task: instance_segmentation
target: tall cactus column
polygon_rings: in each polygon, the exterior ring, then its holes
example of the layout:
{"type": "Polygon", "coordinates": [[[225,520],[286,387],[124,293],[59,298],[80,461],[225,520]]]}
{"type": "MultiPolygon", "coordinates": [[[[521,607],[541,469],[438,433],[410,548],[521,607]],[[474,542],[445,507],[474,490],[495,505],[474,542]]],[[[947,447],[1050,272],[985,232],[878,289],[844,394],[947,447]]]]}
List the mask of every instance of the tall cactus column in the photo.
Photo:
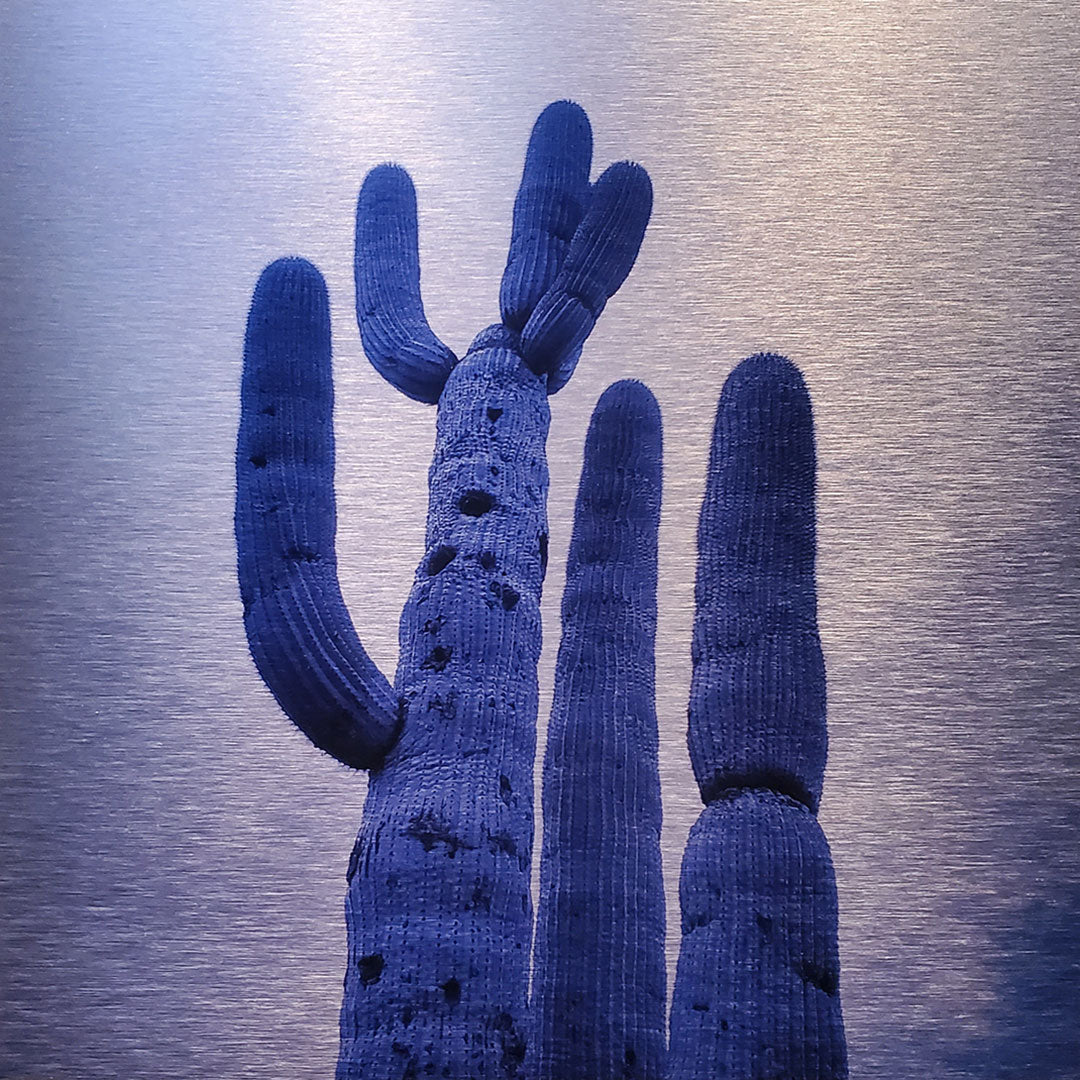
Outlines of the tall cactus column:
{"type": "Polygon", "coordinates": [[[545,567],[547,470],[544,447],[549,418],[546,388],[510,347],[511,332],[497,328],[484,334],[452,373],[441,398],[430,489],[426,553],[403,613],[397,686],[406,707],[402,735],[381,768],[373,771],[352,866],[347,903],[349,954],[342,1017],[341,1079],[377,1076],[515,1076],[526,1049],[526,991],[532,923],[530,866],[541,583],[545,567]]]}
{"type": "Polygon", "coordinates": [[[532,925],[530,882],[540,594],[547,556],[545,443],[549,424],[548,397],[568,381],[596,320],[635,262],[651,209],[651,184],[640,165],[616,162],[590,185],[591,131],[581,108],[564,100],[544,109],[530,137],[500,296],[501,321],[481,333],[461,360],[430,331],[421,301],[416,199],[410,176],[399,166],[381,165],[367,175],[358,199],[355,266],[357,318],[364,348],[375,369],[404,394],[439,408],[425,551],[401,619],[401,655],[393,687],[366,655],[342,602],[335,553],[334,455],[329,307],[321,274],[302,259],[281,259],[263,271],[249,313],[237,455],[236,536],[246,631],[257,667],[284,710],[314,743],[348,766],[371,770],[362,826],[348,869],[348,953],[337,1080],[403,1080],[431,1076],[453,1080],[511,1079],[523,1075],[530,1033],[527,992],[532,925]]]}
{"type": "Polygon", "coordinates": [[[828,846],[816,818],[826,758],[825,674],[816,621],[814,487],[815,459],[810,400],[798,369],[781,357],[760,354],[743,362],[730,376],[720,398],[701,520],[689,724],[690,757],[705,806],[687,841],[680,884],[683,935],[671,1015],[669,1080],[724,1077],[736,1080],[840,1080],[848,1075],[839,998],[836,891],[828,846]]]}
{"type": "Polygon", "coordinates": [[[656,625],[657,539],[661,490],[661,427],[659,407],[645,385],[626,380],[607,388],[595,409],[587,437],[562,603],[563,633],[556,666],[555,690],[544,762],[544,832],[532,997],[537,1026],[535,1080],[663,1080],[665,1064],[666,976],[664,960],[665,913],[660,844],[661,816],[654,652],[656,625]]]}

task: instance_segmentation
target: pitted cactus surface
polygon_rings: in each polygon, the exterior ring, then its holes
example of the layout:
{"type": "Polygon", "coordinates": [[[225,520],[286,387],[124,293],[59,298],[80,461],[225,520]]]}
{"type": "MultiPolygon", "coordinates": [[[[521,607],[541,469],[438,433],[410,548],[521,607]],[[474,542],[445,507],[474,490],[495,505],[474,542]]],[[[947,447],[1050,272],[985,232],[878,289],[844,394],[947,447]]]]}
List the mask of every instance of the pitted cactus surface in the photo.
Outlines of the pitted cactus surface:
{"type": "Polygon", "coordinates": [[[380,165],[365,178],[357,206],[355,271],[357,316],[364,349],[375,368],[403,394],[438,407],[425,546],[401,619],[399,667],[391,683],[367,657],[342,601],[335,551],[333,393],[328,295],[321,274],[302,258],[283,258],[268,266],[256,287],[246,331],[237,470],[236,535],[245,627],[256,666],[286,714],[321,750],[369,775],[368,798],[347,873],[347,956],[337,1080],[447,1078],[773,1078],[822,1080],[847,1076],[838,988],[835,887],[827,845],[815,819],[825,760],[824,668],[816,630],[813,435],[809,398],[797,368],[778,356],[756,355],[737,367],[721,395],[701,526],[688,741],[705,807],[688,843],[681,882],[683,939],[668,1038],[654,674],[662,432],[658,404],[641,382],[617,382],[601,396],[589,429],[562,604],[563,631],[544,766],[540,909],[534,921],[530,895],[541,590],[546,568],[549,397],[569,381],[596,320],[633,267],[652,208],[652,185],[641,166],[621,161],[590,183],[592,132],[581,108],[563,100],[543,110],[529,141],[500,296],[500,320],[480,333],[460,360],[429,328],[421,301],[415,192],[404,168],[380,165]]]}

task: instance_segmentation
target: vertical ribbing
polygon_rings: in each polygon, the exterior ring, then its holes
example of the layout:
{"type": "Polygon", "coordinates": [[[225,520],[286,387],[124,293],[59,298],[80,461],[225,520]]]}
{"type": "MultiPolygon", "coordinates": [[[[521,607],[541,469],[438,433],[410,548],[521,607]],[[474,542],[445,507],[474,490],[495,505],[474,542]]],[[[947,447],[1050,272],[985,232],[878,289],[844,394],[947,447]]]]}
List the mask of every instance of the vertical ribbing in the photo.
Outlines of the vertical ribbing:
{"type": "Polygon", "coordinates": [[[587,209],[571,241],[558,275],[539,301],[521,332],[522,354],[534,372],[548,375],[548,393],[554,393],[570,379],[580,350],[608,301],[626,279],[637,257],[651,212],[653,187],[644,168],[632,162],[618,162],[608,167],[592,187],[587,209]]]}
{"type": "Polygon", "coordinates": [[[585,112],[572,101],[558,101],[547,106],[537,119],[530,136],[521,182],[515,201],[510,245],[500,290],[500,309],[504,325],[520,333],[540,298],[554,281],[589,198],[589,176],[592,152],[592,132],[585,112]]]}
{"type": "Polygon", "coordinates": [[[711,1080],[717,1076],[737,1080],[843,1080],[848,1073],[838,985],[837,912],[835,885],[828,845],[815,817],[801,802],[764,789],[744,789],[728,794],[706,807],[690,833],[679,882],[683,934],[672,1006],[669,1080],[711,1080]]]}
{"type": "MultiPolygon", "coordinates": [[[[506,322],[482,332],[461,364],[430,330],[421,304],[415,193],[405,170],[387,164],[368,173],[357,203],[355,268],[357,316],[365,350],[376,369],[409,397],[440,404],[424,557],[400,622],[401,658],[393,691],[363,653],[340,600],[332,547],[334,519],[329,318],[324,285],[311,264],[284,259],[259,283],[249,323],[238,469],[237,532],[245,613],[255,661],[285,708],[313,740],[343,760],[372,769],[363,821],[347,874],[348,963],[341,1019],[338,1078],[513,1077],[522,1075],[530,1031],[526,997],[532,925],[529,891],[541,587],[547,559],[547,396],[569,378],[587,332],[634,262],[651,208],[651,187],[644,169],[624,162],[612,167],[590,189],[591,132],[581,109],[563,101],[548,108],[536,126],[524,175],[501,300],[506,322]],[[534,366],[526,364],[519,330],[529,328],[534,366]],[[266,411],[270,390],[282,401],[266,411]]],[[[626,719],[637,717],[639,744],[613,714],[613,759],[624,762],[622,803],[640,812],[641,835],[625,824],[613,833],[612,891],[629,915],[606,963],[623,1014],[613,1025],[628,1069],[640,1038],[644,1072],[653,1075],[664,974],[657,950],[663,914],[655,840],[659,825],[651,664],[642,651],[656,633],[652,598],[629,602],[612,623],[616,639],[602,643],[605,667],[620,671],[619,648],[637,659],[626,681],[626,719]],[[650,898],[636,920],[628,912],[639,886],[650,898]]],[[[655,579],[655,566],[600,579],[616,606],[655,579]]],[[[582,587],[582,612],[595,602],[582,587]]]]}
{"type": "Polygon", "coordinates": [[[354,270],[358,324],[365,353],[380,374],[409,397],[429,404],[437,402],[457,358],[432,332],[425,315],[421,297],[415,189],[407,172],[399,166],[385,164],[372,169],[365,178],[357,202],[354,270]]]}
{"type": "Polygon", "coordinates": [[[247,636],[258,670],[286,713],[317,746],[354,768],[368,768],[380,760],[395,736],[398,720],[396,695],[363,650],[344,605],[337,579],[335,537],[333,398],[328,300],[322,276],[309,262],[294,258],[277,260],[264,271],[255,290],[247,325],[236,463],[237,487],[235,520],[239,578],[247,636]]]}
{"type": "Polygon", "coordinates": [[[815,458],[810,400],[799,371],[783,357],[760,354],[743,361],[728,378],[722,392],[714,429],[707,488],[699,525],[689,742],[692,765],[706,803],[727,785],[777,787],[816,808],[820,795],[826,755],[825,674],[816,621],[814,490],[815,458]]]}
{"type": "Polygon", "coordinates": [[[529,888],[532,834],[532,781],[541,625],[538,606],[546,556],[546,440],[549,418],[545,389],[512,349],[512,335],[498,328],[483,335],[451,374],[440,402],[436,448],[431,469],[427,551],[401,619],[401,655],[396,686],[407,704],[402,735],[381,769],[373,773],[351,868],[347,907],[349,958],[341,1020],[339,1079],[401,1077],[503,1078],[520,1076],[528,1035],[526,993],[532,918],[529,888]]]}
{"type": "Polygon", "coordinates": [[[671,1018],[670,1080],[703,1080],[720,1075],[736,1080],[840,1080],[847,1072],[838,984],[837,907],[829,848],[814,816],[820,797],[826,754],[825,672],[816,625],[813,427],[809,397],[798,369],[782,357],[760,354],[741,363],[724,385],[717,414],[706,495],[701,514],[688,740],[692,763],[706,805],[687,842],[680,884],[683,934],[671,1018]]]}
{"type": "Polygon", "coordinates": [[[663,1077],[665,1046],[664,900],[660,848],[661,811],[654,690],[657,534],[661,478],[661,431],[658,405],[643,384],[626,381],[611,386],[600,399],[589,427],[562,604],[563,634],[557,661],[555,691],[544,765],[544,834],[533,988],[538,1044],[535,1075],[542,1080],[606,1080],[663,1077]]]}

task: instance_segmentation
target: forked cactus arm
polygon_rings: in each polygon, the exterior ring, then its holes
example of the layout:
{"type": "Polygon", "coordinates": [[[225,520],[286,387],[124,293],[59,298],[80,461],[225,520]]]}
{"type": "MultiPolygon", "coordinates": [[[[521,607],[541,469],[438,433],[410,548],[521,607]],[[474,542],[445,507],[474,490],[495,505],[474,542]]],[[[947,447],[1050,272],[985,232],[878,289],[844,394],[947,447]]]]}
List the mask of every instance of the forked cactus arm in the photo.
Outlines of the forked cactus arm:
{"type": "Polygon", "coordinates": [[[421,298],[415,189],[407,172],[399,166],[384,164],[370,171],[362,184],[357,206],[354,263],[357,319],[364,349],[373,366],[393,385],[413,399],[432,405],[437,402],[450,372],[458,361],[454,353],[435,336],[427,322],[421,298]]]}
{"type": "Polygon", "coordinates": [[[589,177],[592,153],[592,130],[583,108],[569,101],[556,101],[545,108],[534,125],[527,150],[521,183],[515,201],[510,245],[500,291],[500,309],[503,323],[519,335],[540,299],[556,278],[590,196],[589,177]]]}
{"type": "MultiPolygon", "coordinates": [[[[400,660],[395,685],[405,704],[401,734],[382,766],[373,772],[350,870],[346,912],[350,952],[342,1009],[338,1080],[375,1076],[522,1077],[531,1025],[527,997],[532,921],[530,889],[537,674],[541,629],[539,603],[547,556],[545,445],[549,421],[547,370],[537,372],[524,361],[515,327],[499,324],[482,331],[441,388],[424,555],[402,616],[400,660]]],[[[588,166],[576,105],[555,105],[533,129],[515,242],[504,299],[522,319],[535,295],[539,306],[560,280],[559,245],[551,241],[543,207],[528,209],[531,198],[561,200],[588,166]],[[576,146],[562,149],[549,144],[561,125],[572,132],[576,146]],[[569,159],[547,189],[535,176],[569,159]],[[547,244],[547,254],[529,259],[528,244],[547,244]]],[[[613,292],[629,270],[648,217],[647,180],[641,170],[618,214],[605,202],[578,223],[563,258],[588,262],[590,280],[613,292]]],[[[363,191],[358,212],[357,247],[368,242],[363,191]]],[[[370,359],[396,385],[402,384],[379,352],[370,359]]],[[[358,284],[371,255],[358,249],[358,284]]]]}
{"type": "Polygon", "coordinates": [[[848,1074],[838,987],[837,901],[830,851],[815,815],[822,786],[826,754],[825,675],[816,621],[814,491],[815,457],[810,400],[798,369],[782,357],[758,354],[739,365],[726,382],[717,412],[705,499],[701,514],[689,729],[691,759],[705,806],[687,841],[680,883],[683,936],[671,1013],[670,1080],[703,1080],[707,1077],[785,1076],[808,1080],[840,1080],[848,1074]]]}
{"type": "MultiPolygon", "coordinates": [[[[596,315],[630,270],[652,206],[649,179],[638,166],[616,165],[588,188],[591,136],[582,110],[564,101],[548,108],[532,132],[501,300],[509,322],[483,330],[460,362],[431,334],[420,302],[415,193],[405,170],[383,165],[369,173],[359,196],[356,232],[357,313],[365,350],[377,371],[410,397],[439,404],[424,556],[401,616],[399,664],[393,691],[364,653],[345,612],[335,572],[330,332],[325,287],[316,269],[298,259],[275,262],[260,279],[249,318],[238,456],[237,537],[247,631],[258,668],[289,715],[315,742],[342,760],[371,769],[363,820],[347,873],[348,962],[341,1015],[337,1080],[367,1077],[522,1077],[532,1027],[527,997],[532,929],[530,885],[541,591],[547,556],[545,449],[552,375],[565,381],[596,315]],[[531,366],[522,354],[522,326],[535,346],[531,366]]],[[[663,999],[662,963],[653,955],[660,890],[655,835],[659,820],[651,691],[655,601],[643,595],[655,580],[655,501],[659,496],[659,421],[650,394],[641,387],[614,393],[621,421],[594,434],[596,504],[584,518],[579,548],[601,540],[615,526],[610,581],[620,609],[611,625],[641,664],[625,676],[627,701],[638,698],[633,716],[609,718],[637,744],[617,757],[639,773],[646,805],[641,834],[615,829],[611,865],[628,869],[640,856],[642,880],[654,886],[643,926],[627,917],[622,942],[606,961],[605,987],[642,941],[650,957],[635,985],[648,991],[647,1016],[651,1062],[657,1003],[663,999]],[[646,504],[641,530],[602,522],[602,503],[608,498],[646,504]]],[[[577,582],[584,592],[609,581],[599,566],[577,582]]],[[[635,1022],[630,1012],[612,1028],[621,1046],[635,1022]]]]}
{"type": "Polygon", "coordinates": [[[653,186],[645,169],[631,162],[618,162],[608,167],[592,187],[588,207],[570,243],[558,275],[540,299],[521,332],[522,354],[532,370],[548,376],[548,393],[556,393],[572,375],[581,348],[611,296],[619,289],[633,267],[651,214],[653,186]]]}
{"type": "Polygon", "coordinates": [[[654,647],[656,624],[657,536],[661,490],[661,428],[658,404],[643,384],[625,380],[605,390],[594,412],[587,438],[562,604],[563,634],[557,660],[555,690],[544,764],[544,831],[532,996],[537,1046],[533,1076],[539,1080],[663,1080],[666,1045],[665,911],[660,848],[661,804],[657,756],[654,647]]]}
{"type": "Polygon", "coordinates": [[[394,741],[399,723],[399,702],[389,684],[364,651],[344,605],[337,576],[335,548],[333,397],[329,311],[325,283],[316,268],[302,259],[290,258],[276,261],[263,272],[254,293],[246,330],[237,459],[236,531],[239,579],[247,637],[259,672],[287,715],[317,746],[352,768],[370,768],[380,761],[394,741]]]}

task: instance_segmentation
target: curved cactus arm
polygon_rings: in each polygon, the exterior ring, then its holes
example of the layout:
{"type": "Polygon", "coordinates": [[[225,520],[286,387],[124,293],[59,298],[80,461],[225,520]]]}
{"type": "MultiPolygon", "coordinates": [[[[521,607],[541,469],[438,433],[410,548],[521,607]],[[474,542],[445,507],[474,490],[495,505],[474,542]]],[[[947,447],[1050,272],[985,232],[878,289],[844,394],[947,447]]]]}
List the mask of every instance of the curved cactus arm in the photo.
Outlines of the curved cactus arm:
{"type": "Polygon", "coordinates": [[[592,134],[587,116],[578,104],[566,100],[554,102],[545,108],[534,125],[528,145],[521,183],[515,200],[510,247],[499,294],[502,323],[520,334],[536,305],[556,277],[583,214],[590,195],[589,177],[592,153],[592,134]]]}
{"type": "Polygon", "coordinates": [[[398,729],[398,701],[386,679],[366,655],[345,609],[336,573],[330,324],[326,287],[317,269],[305,260],[287,257],[268,266],[259,279],[251,305],[246,331],[237,458],[236,530],[239,579],[248,641],[259,672],[286,713],[314,744],[352,768],[369,768],[378,763],[393,743],[398,729]]]}
{"type": "Polygon", "coordinates": [[[608,167],[593,186],[586,211],[574,235],[561,268],[550,288],[543,295],[522,331],[522,355],[534,372],[548,375],[548,393],[554,393],[569,380],[581,348],[610,297],[618,290],[634,265],[651,212],[653,190],[646,170],[633,162],[618,162],[608,167]]]}
{"type": "Polygon", "coordinates": [[[544,766],[544,832],[532,999],[536,1026],[537,1058],[533,1074],[541,1080],[663,1079],[666,1044],[665,918],[660,845],[661,809],[654,688],[657,535],[661,487],[661,425],[658,404],[643,384],[626,380],[609,387],[597,404],[588,433],[562,604],[563,629],[544,766]]]}
{"type": "Polygon", "coordinates": [[[761,354],[742,362],[725,383],[717,413],[706,494],[701,514],[689,727],[690,755],[705,807],[687,842],[680,884],[683,936],[671,1013],[670,1080],[691,1080],[722,1075],[745,1080],[766,1075],[831,1080],[847,1077],[846,1056],[838,986],[837,903],[829,848],[815,817],[826,762],[825,675],[816,622],[814,491],[815,458],[810,400],[799,371],[785,358],[761,354]]]}
{"type": "Polygon", "coordinates": [[[383,164],[369,171],[362,185],[357,204],[354,263],[357,318],[364,350],[373,366],[393,385],[414,400],[436,404],[449,374],[457,362],[456,355],[435,336],[427,321],[421,299],[415,188],[407,172],[397,165],[383,164]]]}

